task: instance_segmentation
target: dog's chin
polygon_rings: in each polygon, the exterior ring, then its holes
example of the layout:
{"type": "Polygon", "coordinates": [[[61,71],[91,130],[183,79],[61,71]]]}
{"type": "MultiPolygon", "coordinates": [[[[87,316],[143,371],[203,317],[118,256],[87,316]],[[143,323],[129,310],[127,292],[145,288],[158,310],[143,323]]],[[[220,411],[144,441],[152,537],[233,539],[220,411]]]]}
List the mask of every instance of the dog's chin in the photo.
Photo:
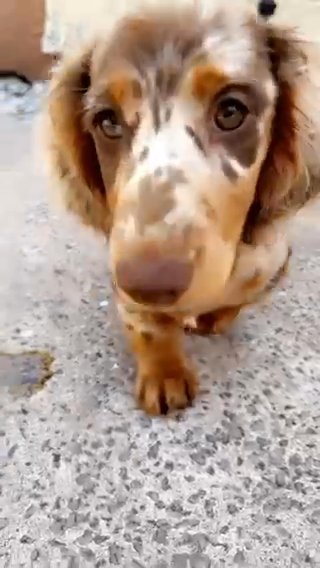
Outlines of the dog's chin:
{"type": "Polygon", "coordinates": [[[152,301],[152,298],[148,299],[140,300],[131,296],[123,291],[116,288],[116,294],[119,301],[124,304],[130,309],[137,311],[139,310],[142,311],[167,312],[176,312],[176,304],[170,303],[170,298],[165,296],[165,295],[156,301],[152,301]]]}
{"type": "Polygon", "coordinates": [[[166,302],[164,298],[163,303],[155,302],[139,302],[121,290],[117,289],[115,291],[118,302],[125,306],[126,311],[134,313],[142,312],[142,313],[165,314],[179,321],[187,317],[196,317],[204,313],[209,312],[220,306],[220,301],[211,294],[207,295],[201,294],[201,292],[189,295],[186,291],[186,298],[182,297],[174,303],[166,302]]]}

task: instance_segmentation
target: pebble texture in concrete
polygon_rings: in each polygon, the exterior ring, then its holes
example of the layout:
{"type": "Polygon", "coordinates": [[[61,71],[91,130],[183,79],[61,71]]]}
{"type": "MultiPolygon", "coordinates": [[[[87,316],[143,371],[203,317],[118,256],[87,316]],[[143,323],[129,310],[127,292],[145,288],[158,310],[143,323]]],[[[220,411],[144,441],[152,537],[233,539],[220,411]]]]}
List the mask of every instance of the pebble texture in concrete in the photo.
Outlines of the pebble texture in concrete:
{"type": "MultiPolygon", "coordinates": [[[[319,209],[300,217],[293,230],[294,252],[290,277],[274,295],[271,305],[247,312],[228,336],[214,339],[190,338],[187,345],[198,365],[203,389],[193,408],[175,418],[151,420],[136,409],[133,397],[132,365],[114,311],[107,272],[107,252],[104,243],[64,214],[48,207],[46,180],[36,171],[31,158],[32,120],[2,114],[0,133],[0,272],[0,351],[47,350],[55,357],[55,375],[42,390],[27,395],[1,385],[0,408],[0,568],[73,568],[99,567],[152,568],[294,568],[320,568],[320,350],[319,343],[320,220],[319,209]]],[[[36,154],[37,167],[42,158],[36,154]]]]}

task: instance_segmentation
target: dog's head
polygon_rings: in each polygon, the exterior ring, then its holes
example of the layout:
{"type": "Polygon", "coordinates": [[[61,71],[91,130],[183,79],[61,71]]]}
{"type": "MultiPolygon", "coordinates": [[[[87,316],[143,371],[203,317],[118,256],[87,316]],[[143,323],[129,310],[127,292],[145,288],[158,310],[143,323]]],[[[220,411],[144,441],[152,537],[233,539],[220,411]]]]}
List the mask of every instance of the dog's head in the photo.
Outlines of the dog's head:
{"type": "Polygon", "coordinates": [[[307,63],[304,50],[290,32],[277,30],[257,20],[252,14],[223,10],[210,17],[201,16],[197,11],[179,8],[169,13],[161,10],[123,19],[107,38],[100,38],[78,57],[63,62],[54,74],[49,100],[51,153],[55,170],[64,181],[66,203],[82,220],[107,234],[110,240],[111,268],[117,288],[124,297],[140,304],[185,310],[219,297],[231,273],[239,240],[245,235],[249,238],[252,227],[303,204],[308,197],[304,156],[312,124],[297,102],[307,82],[304,74],[307,63]]]}

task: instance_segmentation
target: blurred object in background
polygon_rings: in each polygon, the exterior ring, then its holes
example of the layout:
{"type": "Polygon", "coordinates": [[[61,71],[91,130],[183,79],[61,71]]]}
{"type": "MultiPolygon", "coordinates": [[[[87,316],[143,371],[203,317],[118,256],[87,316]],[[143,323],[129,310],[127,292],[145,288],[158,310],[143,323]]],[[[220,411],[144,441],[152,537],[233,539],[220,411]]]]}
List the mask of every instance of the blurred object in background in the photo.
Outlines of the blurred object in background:
{"type": "Polygon", "coordinates": [[[53,60],[53,54],[44,53],[42,46],[42,41],[45,28],[45,17],[46,11],[45,0],[2,0],[0,3],[0,74],[6,74],[15,73],[31,82],[48,78],[48,74],[53,60]]]}
{"type": "MultiPolygon", "coordinates": [[[[83,40],[87,39],[98,29],[111,27],[122,16],[133,11],[142,4],[146,6],[155,5],[171,5],[172,0],[4,0],[0,0],[0,75],[14,75],[24,79],[26,83],[11,79],[0,80],[0,112],[3,101],[15,97],[14,109],[22,109],[21,101],[25,101],[25,94],[32,95],[27,105],[28,109],[33,109],[33,98],[40,94],[42,88],[39,82],[48,80],[50,69],[55,60],[64,49],[73,47],[83,40]],[[29,91],[31,82],[33,91],[29,91]]],[[[318,25],[320,9],[320,0],[278,0],[276,13],[274,18],[293,26],[299,24],[302,32],[307,31],[308,37],[318,37],[318,25]]],[[[176,3],[197,3],[205,10],[210,10],[222,0],[175,0],[176,3]]],[[[260,0],[238,0],[239,4],[248,4],[257,9],[260,0]]],[[[263,0],[269,4],[273,0],[263,0]]],[[[236,0],[232,0],[236,6],[236,0]]]]}
{"type": "MultiPolygon", "coordinates": [[[[97,28],[112,26],[118,19],[129,12],[133,11],[142,4],[146,6],[159,5],[172,5],[173,0],[44,0],[46,12],[43,42],[44,53],[54,53],[59,52],[66,47],[71,47],[90,36],[97,28]]],[[[294,26],[298,25],[302,28],[302,32],[307,32],[308,37],[318,38],[320,6],[320,0],[277,0],[277,8],[274,18],[278,21],[294,26]]],[[[212,9],[218,4],[225,0],[174,0],[175,4],[195,3],[207,10],[212,9]]],[[[249,5],[257,11],[259,0],[230,0],[237,10],[236,4],[249,5]]],[[[272,0],[264,0],[270,3],[272,0]]]]}

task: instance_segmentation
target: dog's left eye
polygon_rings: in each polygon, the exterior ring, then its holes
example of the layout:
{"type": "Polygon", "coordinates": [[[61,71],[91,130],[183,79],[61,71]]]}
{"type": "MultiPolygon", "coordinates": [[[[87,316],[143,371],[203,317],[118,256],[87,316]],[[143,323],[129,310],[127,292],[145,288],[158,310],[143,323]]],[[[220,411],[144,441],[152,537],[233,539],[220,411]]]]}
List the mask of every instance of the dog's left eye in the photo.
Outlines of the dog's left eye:
{"type": "Polygon", "coordinates": [[[248,115],[249,111],[245,104],[237,98],[230,96],[228,96],[219,101],[217,107],[215,115],[215,122],[219,129],[225,131],[230,131],[238,129],[243,123],[248,115]]]}
{"type": "Polygon", "coordinates": [[[109,138],[114,139],[118,139],[122,137],[123,133],[123,127],[119,120],[118,116],[114,110],[110,108],[111,109],[106,109],[98,113],[95,118],[95,125],[99,127],[104,135],[109,138]]]}

